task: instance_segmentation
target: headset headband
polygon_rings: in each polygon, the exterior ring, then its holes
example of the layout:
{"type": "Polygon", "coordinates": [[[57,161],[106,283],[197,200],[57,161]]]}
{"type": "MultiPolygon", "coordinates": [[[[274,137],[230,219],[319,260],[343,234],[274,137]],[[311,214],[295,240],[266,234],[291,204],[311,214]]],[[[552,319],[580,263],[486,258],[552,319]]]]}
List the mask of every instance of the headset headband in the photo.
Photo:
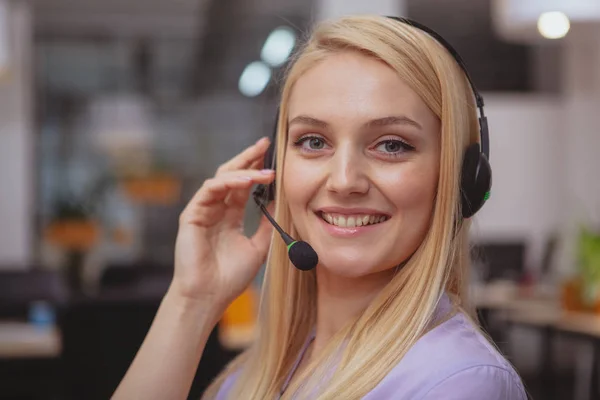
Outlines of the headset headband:
{"type": "Polygon", "coordinates": [[[449,42],[445,40],[442,36],[432,29],[416,21],[404,17],[386,16],[386,17],[408,25],[413,26],[418,29],[425,32],[431,36],[444,47],[451,54],[463,71],[469,83],[474,95],[479,113],[480,139],[481,141],[481,151],[489,161],[489,135],[486,117],[484,111],[484,102],[483,98],[477,89],[473,82],[462,58],[459,54],[449,42]]]}

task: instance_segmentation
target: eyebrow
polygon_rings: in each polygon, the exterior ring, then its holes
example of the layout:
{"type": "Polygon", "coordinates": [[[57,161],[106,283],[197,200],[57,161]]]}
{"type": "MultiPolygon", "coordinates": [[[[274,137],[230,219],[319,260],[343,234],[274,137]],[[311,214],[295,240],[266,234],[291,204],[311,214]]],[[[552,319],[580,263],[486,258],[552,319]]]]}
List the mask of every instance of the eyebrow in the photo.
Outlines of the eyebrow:
{"type": "Polygon", "coordinates": [[[397,116],[390,116],[372,120],[364,124],[369,127],[380,127],[392,125],[410,125],[418,129],[422,129],[422,125],[412,119],[408,117],[403,115],[397,116]]]}
{"type": "MultiPolygon", "coordinates": [[[[399,115],[395,116],[389,116],[368,121],[362,126],[367,127],[381,127],[393,125],[407,125],[412,126],[418,129],[422,129],[422,125],[410,118],[404,115],[399,115]]],[[[289,126],[296,124],[303,124],[325,129],[329,127],[328,123],[319,119],[305,115],[300,115],[295,117],[289,122],[289,126]]]]}

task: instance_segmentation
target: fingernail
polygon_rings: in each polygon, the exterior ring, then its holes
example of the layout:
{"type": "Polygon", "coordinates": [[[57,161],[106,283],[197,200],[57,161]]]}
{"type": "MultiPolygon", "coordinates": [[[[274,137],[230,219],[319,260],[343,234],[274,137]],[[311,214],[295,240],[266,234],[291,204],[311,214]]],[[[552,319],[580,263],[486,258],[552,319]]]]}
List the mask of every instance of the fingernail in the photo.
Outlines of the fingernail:
{"type": "Polygon", "coordinates": [[[265,142],[269,139],[266,136],[261,138],[255,143],[260,144],[265,142]]]}
{"type": "Polygon", "coordinates": [[[271,169],[264,169],[260,171],[261,174],[268,175],[272,174],[275,171],[271,169]]]}
{"type": "Polygon", "coordinates": [[[247,176],[242,176],[237,178],[241,181],[252,181],[252,178],[247,176]]]}

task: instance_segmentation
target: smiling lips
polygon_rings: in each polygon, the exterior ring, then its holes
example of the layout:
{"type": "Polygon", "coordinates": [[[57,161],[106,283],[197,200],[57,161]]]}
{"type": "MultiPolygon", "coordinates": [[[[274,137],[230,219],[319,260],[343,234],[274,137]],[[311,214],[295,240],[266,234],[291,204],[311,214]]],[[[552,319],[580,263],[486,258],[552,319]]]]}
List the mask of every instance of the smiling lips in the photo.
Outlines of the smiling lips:
{"type": "Polygon", "coordinates": [[[385,215],[361,214],[352,215],[324,212],[320,212],[320,217],[329,224],[342,228],[352,228],[377,224],[385,221],[389,219],[389,217],[385,215]]]}

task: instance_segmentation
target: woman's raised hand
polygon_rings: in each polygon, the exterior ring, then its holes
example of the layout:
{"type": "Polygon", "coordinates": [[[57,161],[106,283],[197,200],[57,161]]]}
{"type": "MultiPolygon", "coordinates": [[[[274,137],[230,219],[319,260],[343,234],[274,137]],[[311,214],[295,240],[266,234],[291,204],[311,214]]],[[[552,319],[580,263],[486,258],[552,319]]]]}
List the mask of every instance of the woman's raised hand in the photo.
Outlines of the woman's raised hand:
{"type": "Polygon", "coordinates": [[[269,184],[276,178],[273,170],[258,170],[263,164],[264,156],[269,144],[269,139],[263,138],[218,168],[215,177],[206,180],[181,213],[175,249],[175,268],[173,281],[170,288],[171,294],[188,299],[201,301],[224,310],[250,283],[257,273],[266,257],[269,246],[272,229],[264,216],[256,233],[250,238],[245,236],[243,230],[244,211],[253,184],[269,184]]]}
{"type": "Polygon", "coordinates": [[[210,335],[226,307],[236,297],[250,284],[266,257],[272,229],[264,217],[255,235],[249,239],[243,232],[243,222],[245,207],[253,184],[268,184],[274,180],[274,171],[259,171],[269,144],[268,139],[262,139],[220,167],[214,177],[205,181],[181,214],[175,250],[175,267],[173,281],[159,308],[151,327],[133,362],[112,398],[116,399],[187,399],[198,364],[210,335]]]}

